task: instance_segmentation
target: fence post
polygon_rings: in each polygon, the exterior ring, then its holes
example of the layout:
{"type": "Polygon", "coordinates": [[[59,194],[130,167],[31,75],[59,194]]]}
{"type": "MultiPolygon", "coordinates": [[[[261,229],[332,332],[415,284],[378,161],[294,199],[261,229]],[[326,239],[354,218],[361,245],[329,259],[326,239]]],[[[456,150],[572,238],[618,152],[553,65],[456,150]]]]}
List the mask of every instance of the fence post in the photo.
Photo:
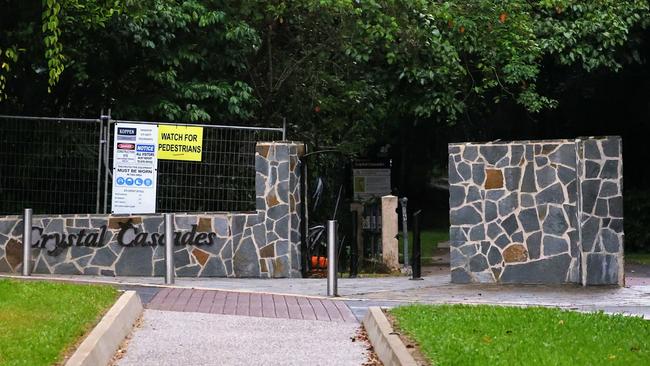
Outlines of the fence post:
{"type": "Polygon", "coordinates": [[[403,226],[402,224],[403,234],[403,250],[404,264],[404,268],[408,268],[410,261],[409,262],[408,239],[407,216],[407,203],[408,199],[404,196],[400,201],[401,205],[403,226]]]}
{"type": "Polygon", "coordinates": [[[327,231],[328,237],[328,244],[327,248],[328,254],[328,266],[327,289],[327,296],[338,296],[337,291],[337,250],[336,246],[337,242],[337,220],[328,220],[327,231]]]}
{"type": "Polygon", "coordinates": [[[32,208],[25,208],[23,216],[23,255],[22,276],[31,276],[31,249],[32,217],[32,208]]]}
{"type": "Polygon", "coordinates": [[[170,213],[165,213],[164,216],[165,244],[165,284],[169,285],[174,283],[175,274],[174,267],[174,252],[173,248],[174,244],[174,215],[170,213]]]}
{"type": "Polygon", "coordinates": [[[412,280],[421,280],[421,237],[420,218],[421,210],[417,210],[413,215],[413,228],[414,236],[413,240],[412,271],[412,280]]]}

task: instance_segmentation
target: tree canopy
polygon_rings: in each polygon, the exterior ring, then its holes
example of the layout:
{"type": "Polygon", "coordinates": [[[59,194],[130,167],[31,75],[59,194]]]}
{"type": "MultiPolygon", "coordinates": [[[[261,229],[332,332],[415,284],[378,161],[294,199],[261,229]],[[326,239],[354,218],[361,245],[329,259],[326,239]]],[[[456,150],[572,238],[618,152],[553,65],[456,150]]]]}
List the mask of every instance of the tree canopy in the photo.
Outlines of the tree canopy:
{"type": "Polygon", "coordinates": [[[212,0],[169,1],[165,0],[45,0],[41,3],[5,0],[4,12],[0,16],[0,95],[3,111],[26,114],[73,115],[96,115],[101,108],[112,108],[114,116],[133,119],[279,125],[286,119],[294,137],[319,145],[336,146],[349,152],[360,152],[393,126],[418,123],[442,125],[466,123],[472,113],[484,113],[500,103],[511,103],[531,114],[558,106],[557,85],[547,85],[547,70],[570,69],[575,75],[603,70],[617,71],[632,63],[645,63],[636,49],[650,21],[649,3],[645,0],[453,0],[315,0],[236,2],[212,0]]]}

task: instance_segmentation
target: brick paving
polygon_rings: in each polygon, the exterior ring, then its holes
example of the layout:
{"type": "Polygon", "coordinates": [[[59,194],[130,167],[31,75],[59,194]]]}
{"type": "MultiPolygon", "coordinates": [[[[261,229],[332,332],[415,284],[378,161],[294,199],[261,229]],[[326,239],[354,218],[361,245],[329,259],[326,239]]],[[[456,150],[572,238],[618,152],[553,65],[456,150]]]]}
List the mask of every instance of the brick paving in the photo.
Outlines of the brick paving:
{"type": "Polygon", "coordinates": [[[148,309],[187,312],[192,312],[274,318],[313,320],[341,322],[358,322],[352,311],[344,302],[318,298],[270,294],[208,290],[185,289],[179,288],[165,288],[157,293],[146,306],[148,309]]]}

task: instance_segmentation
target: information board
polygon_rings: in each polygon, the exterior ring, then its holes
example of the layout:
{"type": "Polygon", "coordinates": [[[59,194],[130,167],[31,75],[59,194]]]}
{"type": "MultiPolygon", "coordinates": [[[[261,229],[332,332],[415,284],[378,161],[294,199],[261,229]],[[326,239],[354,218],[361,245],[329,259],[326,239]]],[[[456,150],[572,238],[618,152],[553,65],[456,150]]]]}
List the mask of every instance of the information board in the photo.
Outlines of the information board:
{"type": "Polygon", "coordinates": [[[354,199],[360,201],[391,194],[391,166],[390,161],[355,161],[353,164],[353,179],[354,199]]]}
{"type": "Polygon", "coordinates": [[[203,127],[198,127],[175,125],[159,125],[158,130],[158,159],[166,160],[202,161],[203,134],[203,127]]]}
{"type": "Polygon", "coordinates": [[[112,213],[121,214],[134,214],[155,213],[156,207],[157,159],[158,125],[115,123],[113,157],[112,213]]]}

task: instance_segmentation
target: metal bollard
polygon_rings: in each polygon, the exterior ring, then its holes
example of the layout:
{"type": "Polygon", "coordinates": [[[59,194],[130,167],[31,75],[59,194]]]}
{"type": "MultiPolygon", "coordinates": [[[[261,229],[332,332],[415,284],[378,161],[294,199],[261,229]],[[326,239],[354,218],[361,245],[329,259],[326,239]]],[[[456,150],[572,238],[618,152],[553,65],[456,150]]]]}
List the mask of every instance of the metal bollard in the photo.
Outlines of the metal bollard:
{"type": "Polygon", "coordinates": [[[23,222],[24,229],[23,230],[23,251],[22,274],[24,276],[31,276],[31,261],[32,223],[32,208],[28,208],[24,209],[23,222]]]}
{"type": "Polygon", "coordinates": [[[403,226],[402,224],[403,234],[403,249],[404,267],[407,269],[410,263],[409,259],[408,240],[407,215],[407,203],[408,199],[404,196],[400,201],[401,205],[403,226]]]}
{"type": "Polygon", "coordinates": [[[356,278],[358,273],[358,263],[359,259],[358,255],[359,255],[358,251],[357,240],[358,217],[356,212],[353,212],[353,215],[351,216],[352,222],[352,234],[350,262],[350,271],[349,278],[356,278]]]}
{"type": "Polygon", "coordinates": [[[336,246],[337,242],[337,220],[329,220],[327,225],[328,243],[327,247],[328,255],[328,266],[327,289],[327,296],[338,296],[337,285],[337,250],[336,246]]]}
{"type": "Polygon", "coordinates": [[[421,275],[421,237],[420,218],[421,210],[419,210],[413,214],[413,228],[414,236],[413,240],[412,271],[412,280],[422,280],[421,275]]]}
{"type": "Polygon", "coordinates": [[[165,243],[165,284],[169,285],[174,283],[175,272],[174,269],[174,248],[174,215],[169,213],[164,213],[165,243]]]}

